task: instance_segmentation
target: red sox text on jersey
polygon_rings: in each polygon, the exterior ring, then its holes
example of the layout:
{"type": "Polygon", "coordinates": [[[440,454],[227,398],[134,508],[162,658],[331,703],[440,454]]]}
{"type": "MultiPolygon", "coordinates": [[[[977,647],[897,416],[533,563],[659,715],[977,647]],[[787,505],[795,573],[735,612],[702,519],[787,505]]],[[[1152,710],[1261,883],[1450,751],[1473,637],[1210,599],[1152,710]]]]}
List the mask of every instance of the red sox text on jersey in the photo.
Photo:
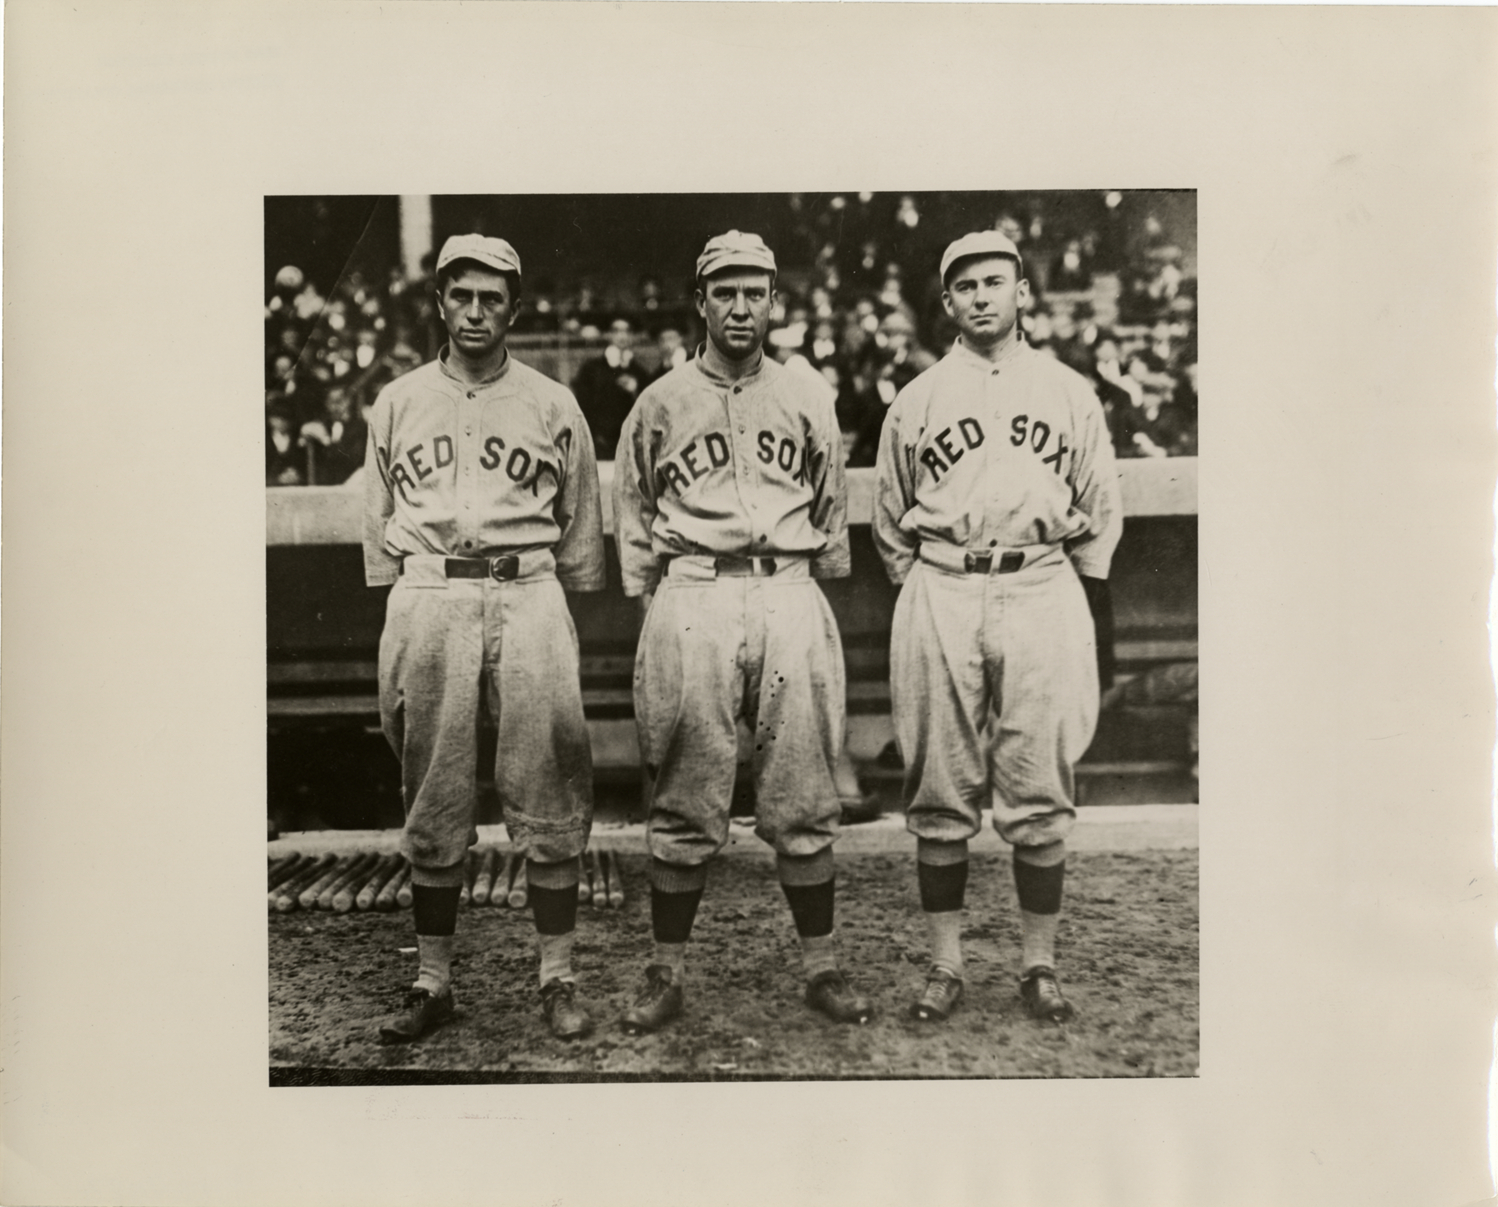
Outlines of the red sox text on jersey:
{"type": "Polygon", "coordinates": [[[1060,363],[1020,343],[995,364],[958,344],[947,357],[907,386],[892,405],[882,435],[891,455],[881,456],[875,503],[884,520],[875,526],[876,541],[895,581],[902,581],[923,540],[974,549],[1066,543],[1079,572],[1104,577],[1121,525],[1111,452],[1104,417],[1088,382],[1060,363]]]}
{"type": "Polygon", "coordinates": [[[659,577],[660,558],[678,554],[797,555],[811,558],[814,577],[834,577],[848,572],[845,487],[839,435],[831,401],[767,357],[756,371],[732,383],[711,377],[698,359],[681,366],[644,391],[621,432],[616,465],[616,521],[626,594],[653,589],[659,577]]]}
{"type": "Polygon", "coordinates": [[[438,360],[418,368],[384,388],[370,413],[370,451],[366,464],[370,532],[366,533],[366,579],[372,584],[394,582],[401,555],[428,554],[475,557],[500,549],[554,547],[559,582],[570,590],[598,590],[603,582],[597,487],[590,433],[571,392],[511,357],[493,381],[465,387],[438,360]]]}

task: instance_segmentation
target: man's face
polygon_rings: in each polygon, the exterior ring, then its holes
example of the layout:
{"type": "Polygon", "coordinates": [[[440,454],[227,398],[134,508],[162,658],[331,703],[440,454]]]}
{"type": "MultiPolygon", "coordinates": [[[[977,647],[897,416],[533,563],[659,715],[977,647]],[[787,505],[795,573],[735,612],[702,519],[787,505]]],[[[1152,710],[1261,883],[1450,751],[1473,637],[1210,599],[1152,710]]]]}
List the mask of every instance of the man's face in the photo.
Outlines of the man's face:
{"type": "Polygon", "coordinates": [[[449,281],[439,297],[439,305],[453,348],[469,359],[482,360],[497,352],[502,346],[515,314],[515,302],[508,283],[501,273],[478,267],[469,267],[449,281]]]}
{"type": "Polygon", "coordinates": [[[952,273],[942,298],[946,313],[955,320],[965,344],[978,347],[990,347],[1006,339],[1014,329],[1019,309],[1029,300],[1028,282],[1020,278],[1018,265],[1009,257],[989,256],[961,261],[952,273]]]}
{"type": "Polygon", "coordinates": [[[710,340],[719,353],[731,360],[742,360],[754,354],[762,345],[768,328],[773,301],[772,279],[769,273],[760,270],[732,268],[717,274],[706,280],[696,294],[696,308],[705,321],[710,340]]]}
{"type": "Polygon", "coordinates": [[[634,338],[633,328],[629,322],[621,319],[615,321],[611,324],[608,337],[611,344],[622,351],[633,348],[634,338]]]}

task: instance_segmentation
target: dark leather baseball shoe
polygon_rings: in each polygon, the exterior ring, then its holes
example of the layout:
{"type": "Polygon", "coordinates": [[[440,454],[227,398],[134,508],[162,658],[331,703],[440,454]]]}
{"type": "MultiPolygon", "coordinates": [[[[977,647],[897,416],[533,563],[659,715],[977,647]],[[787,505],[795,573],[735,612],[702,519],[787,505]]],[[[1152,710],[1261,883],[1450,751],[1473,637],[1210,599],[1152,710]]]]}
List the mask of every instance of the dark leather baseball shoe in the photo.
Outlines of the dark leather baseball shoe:
{"type": "Polygon", "coordinates": [[[1035,1018],[1059,1023],[1071,1020],[1075,1014],[1072,1006],[1064,997],[1053,969],[1047,966],[1039,965],[1026,971],[1020,981],[1020,995],[1029,1014],[1035,1018]]]}
{"type": "Polygon", "coordinates": [[[863,1024],[869,1021],[873,1014],[872,1006],[867,998],[853,990],[841,971],[833,969],[819,973],[808,982],[805,998],[806,1004],[837,1022],[863,1024]]]}
{"type": "Polygon", "coordinates": [[[425,989],[413,989],[407,994],[402,1012],[380,1027],[380,1041],[384,1044],[406,1043],[416,1040],[454,1017],[456,1005],[450,988],[441,995],[434,995],[425,989]]]}
{"type": "Polygon", "coordinates": [[[593,1024],[591,1017],[576,1001],[576,987],[574,983],[552,978],[541,989],[543,1012],[553,1036],[560,1039],[575,1039],[583,1037],[592,1030],[593,1024]]]}
{"type": "Polygon", "coordinates": [[[683,989],[675,982],[672,970],[668,965],[654,964],[646,968],[646,986],[633,1005],[623,1016],[622,1024],[626,1033],[637,1034],[652,1032],[679,1016],[683,1010],[683,989]]]}
{"type": "Polygon", "coordinates": [[[910,1009],[913,1017],[921,1021],[942,1021],[948,1018],[962,998],[964,991],[964,981],[948,969],[934,965],[929,972],[924,989],[910,1009]]]}

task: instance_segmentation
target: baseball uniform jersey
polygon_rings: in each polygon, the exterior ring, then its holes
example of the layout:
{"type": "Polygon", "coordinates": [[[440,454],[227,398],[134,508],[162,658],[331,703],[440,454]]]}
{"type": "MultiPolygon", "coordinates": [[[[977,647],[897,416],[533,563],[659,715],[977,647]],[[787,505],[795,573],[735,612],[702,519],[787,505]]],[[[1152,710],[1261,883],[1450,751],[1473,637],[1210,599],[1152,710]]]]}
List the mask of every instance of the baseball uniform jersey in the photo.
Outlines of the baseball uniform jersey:
{"type": "Polygon", "coordinates": [[[841,646],[831,609],[814,579],[849,573],[843,450],[831,402],[826,393],[767,358],[737,382],[715,376],[699,356],[648,387],[622,427],[614,481],[616,531],[626,594],[656,592],[640,637],[635,676],[635,709],[644,759],[654,787],[648,830],[651,854],[668,864],[701,865],[724,844],[737,757],[737,722],[744,718],[753,729],[758,834],[783,855],[812,856],[831,846],[840,810],[832,776],[844,734],[845,680],[841,646]]]}
{"type": "Polygon", "coordinates": [[[905,789],[908,828],[924,838],[952,842],[978,833],[980,809],[992,802],[995,827],[1012,844],[1037,847],[1064,837],[1074,820],[1073,766],[1093,737],[1098,701],[1095,635],[1078,573],[1104,579],[1121,531],[1121,503],[1103,410],[1084,377],[1019,341],[994,363],[959,344],[899,393],[886,418],[877,461],[874,538],[892,581],[903,584],[891,632],[891,695],[897,737],[906,766],[905,789]]]}
{"type": "Polygon", "coordinates": [[[499,731],[496,783],[510,839],[529,859],[550,863],[576,857],[585,847],[592,816],[592,757],[581,702],[577,638],[562,590],[593,591],[605,586],[601,509],[593,443],[584,418],[570,391],[510,357],[490,380],[466,385],[447,366],[444,355],[384,387],[370,413],[366,481],[365,571],[369,585],[393,584],[380,649],[380,700],[383,729],[401,763],[407,820],[401,848],[418,872],[457,866],[473,842],[479,709],[486,706],[499,731]]]}

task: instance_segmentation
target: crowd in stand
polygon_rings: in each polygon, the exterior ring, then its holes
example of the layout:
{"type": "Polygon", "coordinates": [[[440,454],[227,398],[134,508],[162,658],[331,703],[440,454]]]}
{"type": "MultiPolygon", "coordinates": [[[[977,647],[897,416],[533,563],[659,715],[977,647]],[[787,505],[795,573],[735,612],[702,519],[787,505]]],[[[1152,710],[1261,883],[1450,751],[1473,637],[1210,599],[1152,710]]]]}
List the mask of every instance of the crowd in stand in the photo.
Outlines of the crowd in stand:
{"type": "MultiPolygon", "coordinates": [[[[1051,221],[1042,194],[993,221],[1020,246],[1035,300],[1021,319],[1028,342],[1091,378],[1103,404],[1119,457],[1197,454],[1196,282],[1183,271],[1184,254],[1157,217],[1150,216],[1124,241],[1079,222],[1051,221]]],[[[951,231],[923,218],[915,199],[859,195],[808,202],[791,197],[794,233],[777,252],[782,268],[769,347],[778,360],[824,380],[835,401],[851,467],[872,465],[885,411],[897,392],[949,347],[956,331],[942,309],[931,247],[951,231]]],[[[325,295],[294,265],[279,270],[266,306],[267,484],[341,484],[363,465],[366,430],[363,415],[382,385],[436,355],[442,343],[430,273],[412,280],[393,268],[382,281],[347,273],[325,295]]],[[[686,283],[675,297],[652,278],[603,309],[591,287],[526,289],[515,330],[517,355],[571,384],[590,422],[600,459],[612,458],[620,425],[641,388],[691,355],[698,331],[686,283]],[[543,352],[563,341],[589,352],[581,365],[543,352]]]]}

